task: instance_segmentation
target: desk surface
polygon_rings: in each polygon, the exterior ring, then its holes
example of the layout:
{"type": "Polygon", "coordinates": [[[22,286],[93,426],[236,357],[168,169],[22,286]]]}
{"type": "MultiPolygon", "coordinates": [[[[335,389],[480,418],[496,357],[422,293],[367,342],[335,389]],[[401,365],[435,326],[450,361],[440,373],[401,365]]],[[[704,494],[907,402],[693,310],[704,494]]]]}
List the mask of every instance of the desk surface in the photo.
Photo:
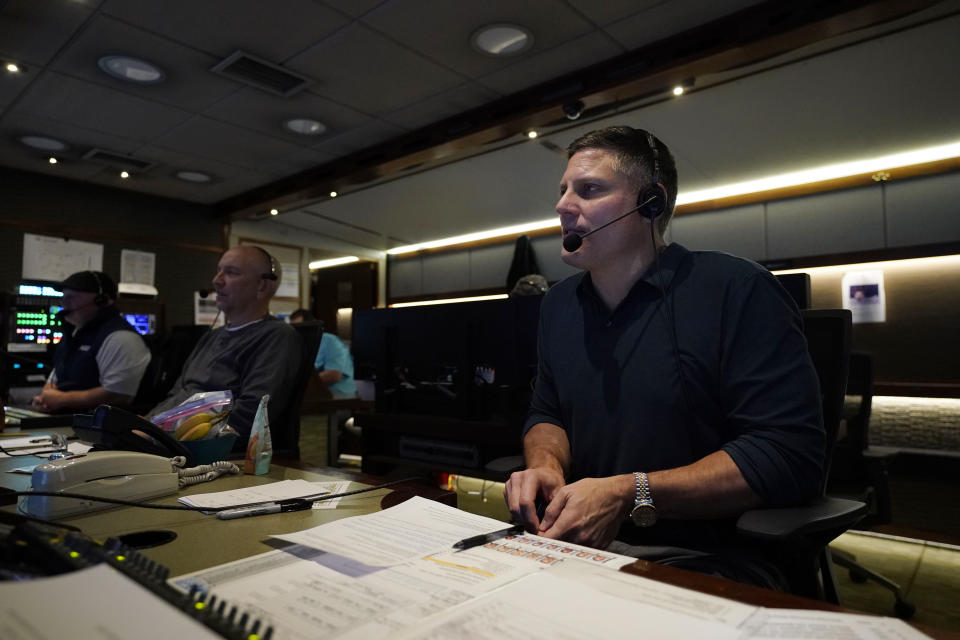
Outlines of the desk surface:
{"type": "MultiPolygon", "coordinates": [[[[415,494],[455,504],[455,495],[424,483],[410,483],[396,488],[379,490],[344,499],[336,509],[302,511],[222,521],[198,512],[116,508],[73,517],[63,520],[97,539],[150,530],[173,531],[177,537],[172,542],[142,551],[144,555],[170,568],[172,576],[187,573],[272,550],[270,535],[294,532],[349,516],[367,514],[393,505],[415,494]]],[[[694,590],[764,607],[833,610],[843,610],[834,605],[639,560],[621,571],[694,590]]],[[[225,476],[214,481],[185,489],[178,496],[254,486],[280,480],[301,478],[311,481],[347,479],[359,483],[351,488],[378,483],[376,478],[335,469],[311,467],[290,462],[303,468],[274,464],[267,476],[225,476]]],[[[8,474],[6,469],[27,464],[27,458],[0,458],[0,486],[22,491],[29,487],[29,476],[8,474]]],[[[960,640],[960,633],[921,627],[922,632],[940,640],[960,640]]],[[[175,505],[177,494],[156,501],[175,505]]],[[[5,510],[16,509],[8,505],[5,510]]]]}

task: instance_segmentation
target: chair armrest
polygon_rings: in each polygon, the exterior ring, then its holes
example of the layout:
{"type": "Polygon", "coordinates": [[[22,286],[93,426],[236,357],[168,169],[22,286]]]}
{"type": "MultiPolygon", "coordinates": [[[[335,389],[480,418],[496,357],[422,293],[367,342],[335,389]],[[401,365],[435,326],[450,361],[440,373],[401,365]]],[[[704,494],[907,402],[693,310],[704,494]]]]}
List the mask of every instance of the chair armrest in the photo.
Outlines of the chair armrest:
{"type": "Polygon", "coordinates": [[[867,505],[860,501],[826,496],[822,496],[805,506],[784,508],[755,509],[742,513],[737,522],[737,529],[740,534],[752,538],[771,540],[779,540],[816,537],[818,541],[825,544],[851,527],[864,517],[867,511],[867,505]]]}

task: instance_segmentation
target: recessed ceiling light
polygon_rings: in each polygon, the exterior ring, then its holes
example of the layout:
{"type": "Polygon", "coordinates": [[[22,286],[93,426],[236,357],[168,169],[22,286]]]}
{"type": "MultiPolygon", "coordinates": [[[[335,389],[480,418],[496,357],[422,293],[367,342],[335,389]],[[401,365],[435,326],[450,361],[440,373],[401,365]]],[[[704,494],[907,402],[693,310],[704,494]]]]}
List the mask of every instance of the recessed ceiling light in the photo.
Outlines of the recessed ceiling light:
{"type": "Polygon", "coordinates": [[[478,51],[486,55],[498,57],[507,57],[517,55],[528,50],[533,46],[534,40],[532,33],[525,28],[512,24],[491,24],[478,29],[471,37],[471,45],[478,51]]]}
{"type": "Polygon", "coordinates": [[[338,196],[338,192],[336,191],[331,191],[329,194],[331,198],[335,198],[338,196]]]}
{"type": "Polygon", "coordinates": [[[284,125],[288,130],[301,135],[318,135],[324,133],[327,129],[324,124],[316,120],[305,118],[295,118],[285,121],[284,125]]]}
{"type": "Polygon", "coordinates": [[[130,175],[128,171],[124,170],[122,171],[121,171],[119,175],[122,179],[126,179],[130,177],[130,175]]]}
{"type": "Polygon", "coordinates": [[[58,162],[57,158],[52,156],[48,158],[48,163],[51,164],[57,164],[58,162]]]}
{"type": "Polygon", "coordinates": [[[32,135],[27,135],[19,138],[20,143],[33,148],[48,151],[61,151],[67,148],[66,144],[58,140],[48,137],[32,135]]]}
{"type": "Polygon", "coordinates": [[[18,73],[22,70],[20,66],[15,63],[11,62],[4,65],[7,72],[12,73],[18,73]]]}
{"type": "Polygon", "coordinates": [[[538,133],[533,130],[529,130],[526,134],[529,139],[534,139],[538,137],[538,133]]]}
{"type": "Polygon", "coordinates": [[[279,210],[274,208],[269,211],[270,215],[275,216],[279,214],[279,210]]]}
{"type": "Polygon", "coordinates": [[[678,96],[682,95],[684,94],[685,90],[683,86],[676,86],[673,90],[673,95],[678,96]]]}
{"type": "Polygon", "coordinates": [[[183,170],[176,173],[176,177],[184,181],[195,183],[209,183],[213,178],[208,174],[199,171],[183,170]]]}
{"type": "Polygon", "coordinates": [[[101,71],[117,79],[127,82],[142,84],[154,84],[164,81],[165,73],[158,67],[151,63],[141,59],[128,56],[116,55],[100,57],[97,64],[101,71]]]}

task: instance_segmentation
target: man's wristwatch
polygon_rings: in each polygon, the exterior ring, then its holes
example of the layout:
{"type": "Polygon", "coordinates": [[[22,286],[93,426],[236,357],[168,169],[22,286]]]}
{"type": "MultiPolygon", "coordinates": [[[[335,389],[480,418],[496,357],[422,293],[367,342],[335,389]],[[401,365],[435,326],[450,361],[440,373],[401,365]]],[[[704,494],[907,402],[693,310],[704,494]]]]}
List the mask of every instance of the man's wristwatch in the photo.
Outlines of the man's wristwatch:
{"type": "Polygon", "coordinates": [[[636,493],[634,506],[630,514],[630,518],[635,525],[639,527],[648,527],[654,525],[657,520],[657,513],[652,498],[646,473],[640,472],[635,472],[636,493]]]}

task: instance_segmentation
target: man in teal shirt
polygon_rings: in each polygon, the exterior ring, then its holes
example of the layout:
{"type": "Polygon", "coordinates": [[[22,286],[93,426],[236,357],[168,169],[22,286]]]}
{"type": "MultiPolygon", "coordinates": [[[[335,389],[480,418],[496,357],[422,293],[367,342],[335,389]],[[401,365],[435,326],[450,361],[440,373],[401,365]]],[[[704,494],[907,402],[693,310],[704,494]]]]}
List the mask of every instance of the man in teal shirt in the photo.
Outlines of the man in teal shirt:
{"type": "MultiPolygon", "coordinates": [[[[356,397],[356,390],[352,357],[347,347],[337,336],[324,332],[315,361],[315,368],[318,372],[318,376],[323,385],[331,394],[335,398],[356,397]]],[[[307,309],[298,309],[291,314],[289,319],[290,323],[295,324],[301,322],[314,322],[317,318],[307,309]]]]}

